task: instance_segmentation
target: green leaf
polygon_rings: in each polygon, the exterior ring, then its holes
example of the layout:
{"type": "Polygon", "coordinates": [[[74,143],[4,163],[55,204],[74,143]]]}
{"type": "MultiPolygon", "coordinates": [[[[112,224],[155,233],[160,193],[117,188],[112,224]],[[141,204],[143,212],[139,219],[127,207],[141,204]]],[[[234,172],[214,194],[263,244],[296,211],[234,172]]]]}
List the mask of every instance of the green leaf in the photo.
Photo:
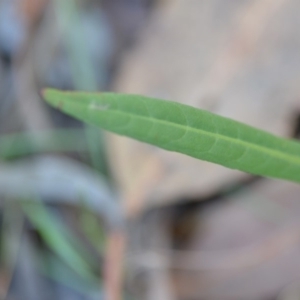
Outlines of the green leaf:
{"type": "Polygon", "coordinates": [[[44,240],[54,252],[76,272],[86,279],[93,283],[97,281],[97,280],[91,271],[89,265],[79,252],[80,247],[83,254],[82,248],[72,235],[68,232],[67,228],[57,219],[50,213],[49,213],[44,205],[38,201],[22,201],[21,203],[24,211],[31,221],[36,227],[39,231],[44,240]],[[72,248],[70,241],[72,241],[77,246],[72,248]]]}
{"type": "Polygon", "coordinates": [[[185,105],[169,101],[160,100],[136,95],[105,93],[64,92],[51,89],[44,90],[44,96],[47,102],[66,113],[87,123],[95,125],[118,134],[127,136],[162,148],[167,150],[179,152],[199,159],[219,164],[231,168],[259,175],[284,179],[300,182],[300,143],[278,137],[263,131],[221,116],[185,105]]]}
{"type": "Polygon", "coordinates": [[[0,136],[0,156],[1,160],[13,159],[20,156],[23,156],[34,153],[47,152],[57,151],[61,152],[66,151],[80,151],[84,152],[88,151],[88,146],[82,129],[57,129],[53,130],[40,131],[34,134],[34,138],[32,133],[21,133],[5,135],[0,136]],[[35,139],[42,142],[37,145],[34,142],[35,139]]]}

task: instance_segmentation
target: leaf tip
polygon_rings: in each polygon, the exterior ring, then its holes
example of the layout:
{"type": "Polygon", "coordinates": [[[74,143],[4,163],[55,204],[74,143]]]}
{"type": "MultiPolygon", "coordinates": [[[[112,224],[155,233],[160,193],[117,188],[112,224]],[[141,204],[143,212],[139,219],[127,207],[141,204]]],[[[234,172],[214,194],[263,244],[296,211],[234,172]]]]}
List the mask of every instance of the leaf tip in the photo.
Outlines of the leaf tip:
{"type": "Polygon", "coordinates": [[[57,108],[61,110],[62,108],[62,101],[61,101],[58,93],[60,92],[54,89],[49,88],[45,88],[41,90],[41,94],[43,98],[46,102],[52,106],[57,108]]]}
{"type": "Polygon", "coordinates": [[[52,90],[49,88],[43,88],[40,92],[40,93],[42,97],[45,101],[49,102],[49,92],[52,90]]]}

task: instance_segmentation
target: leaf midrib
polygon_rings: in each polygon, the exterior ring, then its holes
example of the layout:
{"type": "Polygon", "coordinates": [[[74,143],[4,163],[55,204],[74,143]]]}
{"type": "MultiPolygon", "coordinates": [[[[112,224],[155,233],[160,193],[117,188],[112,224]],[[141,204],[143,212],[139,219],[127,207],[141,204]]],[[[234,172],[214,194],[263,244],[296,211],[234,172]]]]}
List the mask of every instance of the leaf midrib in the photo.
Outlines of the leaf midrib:
{"type": "MultiPolygon", "coordinates": [[[[162,124],[183,129],[187,132],[189,130],[197,133],[198,134],[203,134],[212,137],[216,139],[222,139],[231,142],[235,144],[241,144],[246,147],[253,148],[268,154],[272,153],[275,157],[283,159],[291,162],[292,163],[296,163],[300,164],[300,158],[291,154],[287,155],[277,150],[275,150],[242,140],[242,139],[233,138],[228,136],[219,134],[220,133],[215,133],[186,125],[179,124],[174,122],[152,117],[150,116],[145,116],[132,113],[128,112],[124,112],[116,109],[109,109],[108,107],[107,111],[114,113],[128,116],[132,118],[135,118],[154,122],[158,122],[162,124]]],[[[209,152],[212,148],[211,149],[205,152],[209,152]]]]}

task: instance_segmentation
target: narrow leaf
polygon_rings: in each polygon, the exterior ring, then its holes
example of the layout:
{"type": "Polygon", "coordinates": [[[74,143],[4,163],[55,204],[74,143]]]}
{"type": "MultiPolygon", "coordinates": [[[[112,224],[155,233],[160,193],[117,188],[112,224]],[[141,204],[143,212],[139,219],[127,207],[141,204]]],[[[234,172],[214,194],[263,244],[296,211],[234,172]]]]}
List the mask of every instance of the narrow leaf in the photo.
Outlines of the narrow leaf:
{"type": "Polygon", "coordinates": [[[104,93],[63,92],[51,89],[44,90],[44,96],[47,102],[66,113],[87,123],[95,125],[118,134],[127,136],[168,150],[182,153],[200,159],[254,174],[300,182],[300,143],[275,136],[271,134],[236,121],[213,114],[209,112],[174,102],[161,100],[135,95],[104,93]]]}

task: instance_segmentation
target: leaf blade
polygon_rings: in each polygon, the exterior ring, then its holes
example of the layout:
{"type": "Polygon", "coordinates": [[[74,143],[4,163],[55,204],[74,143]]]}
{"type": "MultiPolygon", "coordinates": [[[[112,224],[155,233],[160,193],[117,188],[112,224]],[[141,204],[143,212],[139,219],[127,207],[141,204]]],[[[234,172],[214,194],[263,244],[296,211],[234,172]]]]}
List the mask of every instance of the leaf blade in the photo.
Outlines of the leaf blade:
{"type": "Polygon", "coordinates": [[[174,102],[150,98],[142,96],[108,93],[85,93],[63,92],[47,88],[44,93],[44,98],[48,103],[81,120],[118,134],[127,136],[162,148],[167,150],[182,153],[200,159],[223,165],[223,166],[259,175],[284,179],[300,182],[300,143],[278,137],[266,132],[232,120],[195,108],[174,102]]]}

